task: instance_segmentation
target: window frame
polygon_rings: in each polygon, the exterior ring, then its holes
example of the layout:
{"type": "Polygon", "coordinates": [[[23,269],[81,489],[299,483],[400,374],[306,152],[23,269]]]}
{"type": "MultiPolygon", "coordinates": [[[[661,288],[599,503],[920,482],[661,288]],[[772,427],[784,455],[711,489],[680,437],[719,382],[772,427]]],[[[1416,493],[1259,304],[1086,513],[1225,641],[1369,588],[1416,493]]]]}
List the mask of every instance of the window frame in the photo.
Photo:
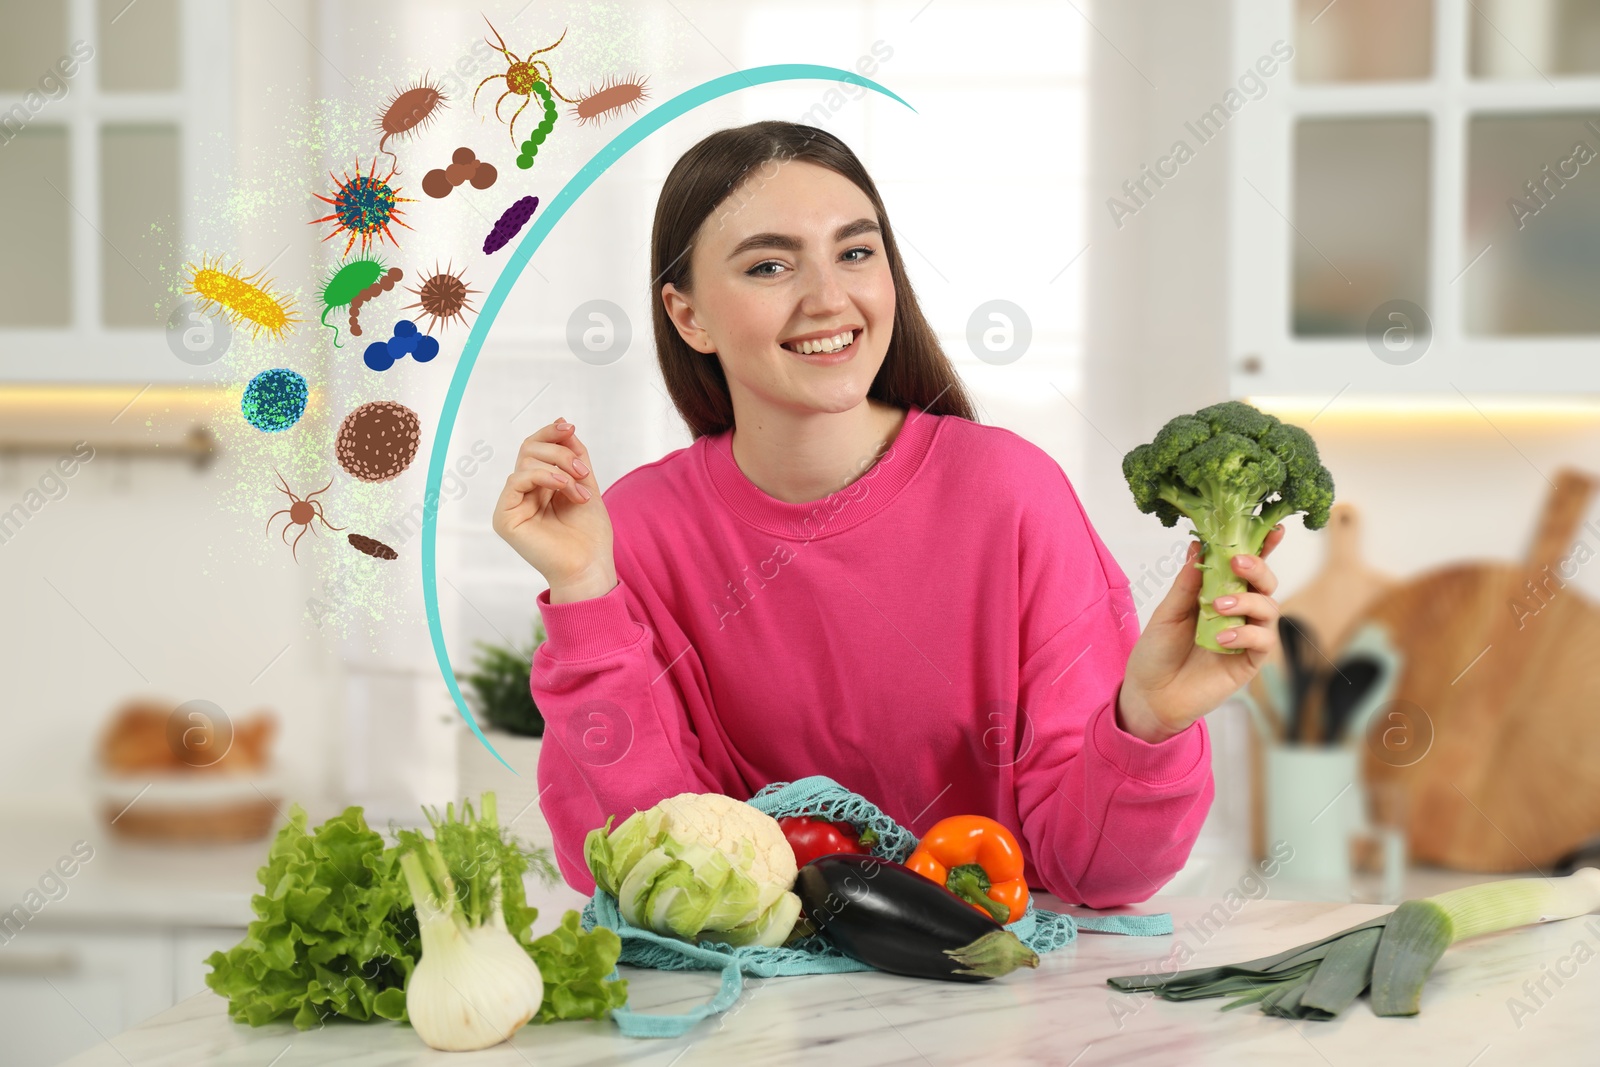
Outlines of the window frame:
{"type": "MultiPolygon", "coordinates": [[[[179,147],[177,263],[181,267],[195,247],[225,250],[233,247],[233,225],[201,217],[195,206],[203,189],[217,185],[217,162],[232,170],[234,88],[231,71],[233,4],[214,0],[178,0],[180,86],[163,92],[104,92],[95,58],[83,62],[67,93],[30,121],[25,129],[66,129],[68,155],[71,324],[63,328],[0,328],[0,382],[158,383],[212,381],[222,372],[216,367],[193,366],[176,358],[168,347],[162,322],[147,328],[107,328],[102,321],[102,263],[116,253],[99,233],[101,202],[101,128],[107,124],[159,123],[177,126],[179,147]]],[[[67,48],[80,39],[97,47],[98,0],[67,0],[67,48]]],[[[26,92],[0,94],[0,114],[24,100],[26,92]]]]}

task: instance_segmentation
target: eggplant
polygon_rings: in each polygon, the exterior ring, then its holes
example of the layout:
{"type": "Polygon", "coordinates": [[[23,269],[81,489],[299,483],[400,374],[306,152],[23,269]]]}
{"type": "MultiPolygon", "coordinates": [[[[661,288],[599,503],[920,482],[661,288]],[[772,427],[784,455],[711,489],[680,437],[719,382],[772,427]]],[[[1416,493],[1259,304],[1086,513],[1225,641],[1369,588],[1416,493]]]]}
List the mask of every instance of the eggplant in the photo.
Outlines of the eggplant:
{"type": "Polygon", "coordinates": [[[986,981],[1008,973],[1020,966],[1039,967],[1039,957],[1010,931],[943,886],[903,865],[871,855],[836,854],[816,858],[799,869],[794,889],[811,924],[844,954],[882,971],[914,977],[958,981],[986,981]]]}

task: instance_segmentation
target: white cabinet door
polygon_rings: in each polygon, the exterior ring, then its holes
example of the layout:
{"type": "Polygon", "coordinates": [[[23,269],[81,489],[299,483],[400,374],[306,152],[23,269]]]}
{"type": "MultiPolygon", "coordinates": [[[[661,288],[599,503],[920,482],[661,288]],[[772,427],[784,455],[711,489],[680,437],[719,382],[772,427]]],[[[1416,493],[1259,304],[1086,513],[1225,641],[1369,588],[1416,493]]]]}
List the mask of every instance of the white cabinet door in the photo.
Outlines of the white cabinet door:
{"type": "Polygon", "coordinates": [[[130,933],[28,931],[0,948],[0,1025],[7,1067],[47,1067],[116,1036],[132,1025],[170,1007],[173,1002],[173,938],[169,932],[130,933]]]}

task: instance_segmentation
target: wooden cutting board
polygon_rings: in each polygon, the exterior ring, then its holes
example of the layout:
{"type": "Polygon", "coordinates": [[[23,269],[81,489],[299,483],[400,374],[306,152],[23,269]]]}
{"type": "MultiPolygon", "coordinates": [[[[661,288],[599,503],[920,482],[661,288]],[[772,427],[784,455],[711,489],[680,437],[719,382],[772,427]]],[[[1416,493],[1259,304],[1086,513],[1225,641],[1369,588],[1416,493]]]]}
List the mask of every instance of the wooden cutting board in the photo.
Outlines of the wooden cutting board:
{"type": "MultiPolygon", "coordinates": [[[[1365,563],[1361,548],[1362,521],[1360,512],[1352,503],[1338,502],[1331,508],[1329,520],[1320,533],[1325,545],[1323,565],[1310,582],[1280,602],[1280,611],[1297,619],[1315,648],[1332,657],[1353,632],[1362,613],[1395,583],[1392,578],[1365,563]]],[[[1265,829],[1264,746],[1255,730],[1251,734],[1251,836],[1256,859],[1266,858],[1265,829]]],[[[1277,706],[1262,683],[1259,671],[1248,686],[1251,696],[1281,724],[1287,721],[1287,709],[1277,706]]],[[[1280,648],[1267,659],[1287,680],[1287,666],[1280,648]]],[[[1318,654],[1311,653],[1321,668],[1328,666],[1318,654]]]]}
{"type": "Polygon", "coordinates": [[[1522,563],[1466,562],[1442,567],[1395,586],[1362,614],[1387,626],[1404,662],[1390,708],[1378,709],[1365,740],[1364,775],[1372,783],[1395,783],[1413,860],[1473,871],[1496,872],[1546,867],[1600,830],[1600,713],[1600,607],[1581,593],[1571,580],[1600,553],[1600,528],[1583,520],[1599,481],[1587,473],[1563,469],[1554,482],[1526,559],[1522,563]]]}

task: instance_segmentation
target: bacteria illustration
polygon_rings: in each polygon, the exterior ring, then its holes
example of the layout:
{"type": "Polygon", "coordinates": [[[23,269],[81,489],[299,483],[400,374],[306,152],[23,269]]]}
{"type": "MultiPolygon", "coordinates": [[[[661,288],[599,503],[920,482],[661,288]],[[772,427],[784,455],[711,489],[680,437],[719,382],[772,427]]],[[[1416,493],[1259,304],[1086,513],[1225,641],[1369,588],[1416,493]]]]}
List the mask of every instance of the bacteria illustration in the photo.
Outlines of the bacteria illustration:
{"type": "Polygon", "coordinates": [[[320,321],[323,327],[333,330],[335,347],[342,347],[338,340],[338,328],[327,321],[328,313],[335,309],[348,306],[351,330],[354,335],[360,335],[357,316],[360,302],[377,293],[367,294],[370,288],[379,284],[389,274],[394,274],[397,282],[400,273],[398,267],[389,272],[378,260],[363,258],[348,262],[331,276],[323,288],[322,297],[324,308],[320,321]]]}
{"type": "Polygon", "coordinates": [[[635,75],[622,80],[609,80],[599,88],[592,90],[580,100],[572,112],[573,117],[577,118],[580,126],[595,122],[602,122],[618,114],[625,108],[634,112],[649,94],[646,82],[635,75]]]}
{"type": "Polygon", "coordinates": [[[334,230],[324,237],[324,242],[344,232],[350,234],[343,255],[348,255],[357,238],[361,239],[361,251],[365,256],[372,241],[386,239],[398,247],[390,227],[394,225],[411,228],[399,218],[403,213],[396,204],[415,200],[398,196],[399,190],[388,183],[393,171],[384,179],[375,178],[376,161],[376,156],[367,175],[360,174],[358,161],[355,178],[334,179],[337,189],[334,198],[329,198],[316,193],[317,198],[335,207],[334,213],[312,221],[312,225],[332,221],[335,225],[334,230]]]}
{"type": "Polygon", "coordinates": [[[451,165],[446,168],[430,170],[424,177],[422,184],[423,191],[432,198],[444,198],[457,186],[466,181],[479,190],[490,188],[498,178],[497,169],[491,164],[478,160],[473,149],[469,147],[459,147],[453,153],[451,165]]]}
{"type": "Polygon", "coordinates": [[[414,411],[395,401],[381,400],[363,404],[348,414],[342,422],[336,437],[336,457],[341,467],[352,476],[365,482],[380,483],[393,479],[406,470],[415,458],[420,440],[420,419],[414,411]]]}
{"type": "Polygon", "coordinates": [[[345,528],[331,526],[326,519],[321,502],[314,499],[331,487],[332,479],[322,489],[311,492],[302,498],[293,493],[280,473],[275,470],[279,481],[279,490],[289,496],[291,502],[290,507],[277,511],[267,519],[266,532],[269,536],[271,524],[280,514],[290,516],[280,533],[284,542],[288,545],[287,532],[291,526],[301,526],[300,530],[291,546],[294,558],[297,563],[297,544],[308,528],[315,534],[314,521],[321,521],[325,527],[333,531],[341,531],[345,528]]]}
{"type": "Polygon", "coordinates": [[[405,305],[404,310],[419,306],[430,321],[427,327],[427,333],[432,334],[435,326],[447,325],[449,321],[458,320],[466,326],[465,312],[477,312],[469,303],[469,296],[480,291],[468,287],[463,278],[465,268],[459,273],[450,273],[448,269],[441,271],[436,265],[434,273],[425,279],[419,287],[406,290],[420,297],[416,303],[405,305]]]}
{"type": "Polygon", "coordinates": [[[349,316],[349,327],[352,335],[358,337],[363,334],[359,322],[359,312],[362,304],[373,299],[384,292],[390,291],[403,277],[402,268],[394,267],[388,269],[382,277],[356,294],[350,305],[349,316]]]}
{"type": "Polygon", "coordinates": [[[485,254],[490,254],[504,247],[527,223],[532,217],[539,203],[538,196],[525,196],[515,202],[504,211],[484,241],[482,249],[485,254]]]}
{"type": "MultiPolygon", "coordinates": [[[[503,79],[507,90],[496,100],[494,112],[498,120],[505,121],[500,114],[501,103],[509,96],[516,95],[525,98],[510,121],[510,135],[512,143],[516,144],[515,123],[534,95],[537,86],[546,85],[555,96],[568,103],[579,103],[561,94],[554,86],[548,62],[532,58],[552,50],[564,40],[565,33],[553,44],[529,54],[526,59],[520,59],[509,50],[499,32],[489,22],[489,27],[495,35],[495,41],[488,41],[491,47],[500,52],[510,63],[504,73],[491,75],[480,82],[474,93],[473,102],[474,111],[478,93],[484,85],[496,79],[503,79]]],[[[548,100],[547,94],[540,94],[542,100],[548,100]]]]}
{"type": "Polygon", "coordinates": [[[380,541],[364,535],[353,533],[349,533],[347,537],[349,544],[357,550],[375,558],[386,560],[393,560],[399,557],[396,550],[380,541]]]}
{"type": "Polygon", "coordinates": [[[259,373],[252,378],[245,388],[241,401],[241,412],[246,421],[259,430],[270,433],[284,431],[295,425],[304,413],[309,395],[306,379],[298,373],[288,368],[273,368],[259,373]]]}
{"type": "Polygon", "coordinates": [[[239,264],[228,270],[223,269],[220,260],[205,259],[200,265],[189,265],[190,283],[185,293],[200,297],[197,308],[206,314],[219,309],[235,324],[250,322],[253,340],[262,329],[280,340],[287,329],[300,320],[294,317],[292,305],[272,292],[272,280],[258,280],[259,272],[248,275],[241,275],[239,264]]]}
{"type": "Polygon", "coordinates": [[[543,119],[526,140],[519,146],[520,150],[515,162],[518,167],[525,170],[531,168],[538,150],[553,128],[557,115],[557,111],[549,88],[542,83],[535,83],[533,87],[535,94],[539,96],[542,102],[544,111],[543,119]]]}
{"type": "Polygon", "coordinates": [[[391,173],[398,173],[398,158],[385,148],[391,137],[406,139],[432,122],[441,110],[447,107],[447,98],[437,85],[424,76],[407,89],[397,92],[384,107],[375,126],[384,133],[378,145],[378,153],[390,155],[394,168],[391,173]]]}
{"type": "Polygon", "coordinates": [[[409,354],[418,363],[428,362],[437,356],[440,348],[439,342],[431,336],[419,334],[415,323],[409,320],[400,320],[395,323],[392,338],[387,342],[375,342],[366,348],[363,359],[367,367],[375,371],[385,371],[398,360],[409,354]]]}

